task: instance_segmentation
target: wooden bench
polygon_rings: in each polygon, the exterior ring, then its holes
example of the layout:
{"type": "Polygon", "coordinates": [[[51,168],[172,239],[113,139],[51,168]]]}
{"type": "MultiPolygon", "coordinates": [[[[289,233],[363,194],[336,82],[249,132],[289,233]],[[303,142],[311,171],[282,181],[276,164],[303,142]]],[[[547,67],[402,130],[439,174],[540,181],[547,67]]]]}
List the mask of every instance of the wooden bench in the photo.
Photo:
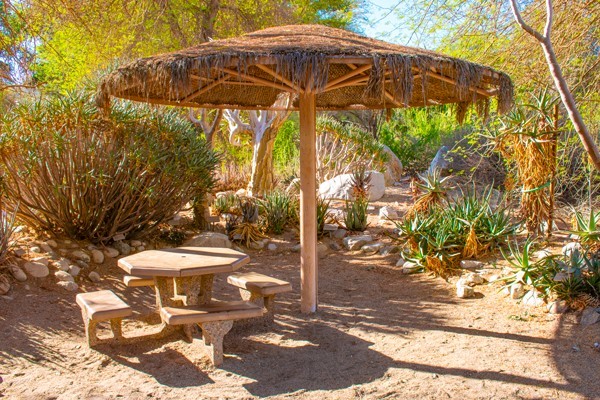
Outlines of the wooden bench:
{"type": "Polygon", "coordinates": [[[243,300],[251,302],[265,309],[262,317],[264,323],[272,323],[274,320],[275,309],[274,302],[275,295],[279,293],[290,292],[292,288],[290,283],[282,280],[254,272],[248,272],[246,273],[238,273],[230,275],[227,280],[228,283],[239,288],[240,293],[243,300]]]}
{"type": "Polygon", "coordinates": [[[152,278],[141,277],[129,275],[125,275],[123,279],[124,284],[128,287],[137,287],[154,286],[154,279],[152,278]]]}
{"type": "Polygon", "coordinates": [[[118,341],[123,339],[121,323],[123,318],[131,315],[132,311],[131,307],[109,290],[102,290],[93,292],[81,293],[76,296],[76,303],[80,306],[84,323],[88,346],[91,347],[97,344],[99,340],[96,334],[96,327],[99,322],[110,321],[111,329],[114,335],[114,339],[118,341]]]}
{"type": "Polygon", "coordinates": [[[233,321],[248,318],[260,317],[262,314],[262,308],[252,303],[242,301],[224,302],[216,301],[205,305],[181,307],[165,307],[161,309],[160,314],[163,321],[170,325],[184,325],[189,326],[194,324],[198,324],[202,330],[203,341],[211,361],[214,366],[220,365],[223,361],[223,338],[231,329],[233,325],[233,321]]]}

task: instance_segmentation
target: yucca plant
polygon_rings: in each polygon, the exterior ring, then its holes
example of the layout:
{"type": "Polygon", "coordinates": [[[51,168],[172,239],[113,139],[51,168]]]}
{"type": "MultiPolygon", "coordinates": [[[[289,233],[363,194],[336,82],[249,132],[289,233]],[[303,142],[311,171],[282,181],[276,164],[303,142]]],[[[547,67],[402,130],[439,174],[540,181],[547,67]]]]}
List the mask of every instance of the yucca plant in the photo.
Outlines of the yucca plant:
{"type": "Polygon", "coordinates": [[[367,229],[368,223],[368,213],[367,211],[369,202],[368,199],[362,198],[359,197],[353,201],[346,201],[345,208],[344,224],[347,230],[352,231],[363,231],[367,229]]]}

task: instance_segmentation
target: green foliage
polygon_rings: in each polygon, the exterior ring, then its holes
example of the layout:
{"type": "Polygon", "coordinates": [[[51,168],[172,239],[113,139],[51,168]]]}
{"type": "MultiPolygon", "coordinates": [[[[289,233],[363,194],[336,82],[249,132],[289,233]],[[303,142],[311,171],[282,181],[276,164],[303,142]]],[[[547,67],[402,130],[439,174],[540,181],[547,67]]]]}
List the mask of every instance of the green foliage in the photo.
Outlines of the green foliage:
{"type": "Polygon", "coordinates": [[[324,225],[327,221],[330,216],[329,205],[330,207],[330,200],[324,198],[318,195],[317,200],[317,207],[316,211],[317,219],[317,232],[318,236],[322,236],[324,232],[324,225]]]}
{"type": "Polygon", "coordinates": [[[213,203],[213,209],[216,214],[220,216],[224,214],[230,214],[235,213],[235,209],[237,205],[237,196],[231,192],[227,194],[216,198],[213,203]]]}
{"type": "Polygon", "coordinates": [[[491,187],[480,194],[473,188],[454,201],[448,201],[434,207],[428,213],[416,212],[401,221],[395,222],[399,235],[399,239],[405,243],[404,255],[406,259],[414,262],[428,270],[442,276],[448,275],[456,265],[460,257],[477,257],[492,251],[500,245],[506,242],[507,238],[515,232],[515,226],[511,223],[509,214],[506,209],[493,205],[491,187]]]}
{"type": "Polygon", "coordinates": [[[120,233],[131,235],[140,232],[146,233],[162,221],[170,217],[193,197],[204,193],[213,186],[213,170],[218,160],[204,140],[200,139],[189,122],[181,118],[178,113],[125,102],[117,102],[106,117],[96,107],[92,97],[81,92],[73,92],[65,96],[49,95],[38,100],[25,99],[9,113],[2,115],[0,122],[0,157],[6,180],[6,189],[10,208],[14,210],[19,203],[18,217],[30,225],[53,231],[62,231],[72,238],[103,242],[120,233]]]}
{"type": "Polygon", "coordinates": [[[459,126],[450,106],[441,106],[422,109],[404,109],[394,110],[391,120],[383,123],[379,132],[379,141],[389,147],[399,157],[407,173],[415,173],[426,169],[440,147],[444,142],[453,138],[459,126]]]}
{"type": "Polygon", "coordinates": [[[287,180],[291,177],[299,176],[299,161],[300,157],[299,152],[299,123],[294,119],[288,119],[280,128],[273,146],[273,162],[275,170],[287,180]]]}
{"type": "Polygon", "coordinates": [[[368,223],[368,214],[367,210],[369,203],[368,198],[362,197],[358,197],[352,201],[346,201],[345,206],[344,224],[347,230],[352,231],[362,231],[366,230],[368,223]]]}
{"type": "Polygon", "coordinates": [[[264,199],[259,201],[260,209],[264,222],[265,231],[277,234],[281,234],[286,226],[295,219],[296,211],[296,206],[297,200],[293,197],[285,192],[281,191],[274,191],[264,196],[264,199]]]}
{"type": "Polygon", "coordinates": [[[571,232],[579,236],[580,240],[583,245],[592,245],[597,244],[600,240],[600,212],[595,213],[594,210],[590,210],[590,214],[587,218],[580,212],[576,210],[573,210],[575,226],[575,229],[571,232]]]}

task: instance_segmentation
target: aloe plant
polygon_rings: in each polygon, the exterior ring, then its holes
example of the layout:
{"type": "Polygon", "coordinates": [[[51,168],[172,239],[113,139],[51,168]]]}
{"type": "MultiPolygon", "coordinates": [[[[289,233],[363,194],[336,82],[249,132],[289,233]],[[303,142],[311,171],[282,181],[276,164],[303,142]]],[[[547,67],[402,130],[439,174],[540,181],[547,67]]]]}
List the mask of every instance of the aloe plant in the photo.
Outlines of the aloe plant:
{"type": "Polygon", "coordinates": [[[600,212],[596,213],[592,210],[587,218],[581,213],[577,210],[573,210],[574,215],[575,219],[575,229],[571,232],[578,235],[582,244],[586,245],[590,245],[596,243],[600,240],[600,232],[599,228],[600,222],[600,212]]]}

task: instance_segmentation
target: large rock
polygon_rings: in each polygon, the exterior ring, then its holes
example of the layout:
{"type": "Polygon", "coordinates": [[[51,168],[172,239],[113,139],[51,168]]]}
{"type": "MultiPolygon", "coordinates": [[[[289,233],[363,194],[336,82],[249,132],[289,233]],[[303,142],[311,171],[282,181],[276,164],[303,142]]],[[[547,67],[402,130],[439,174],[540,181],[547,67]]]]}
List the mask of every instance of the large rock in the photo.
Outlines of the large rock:
{"type": "Polygon", "coordinates": [[[369,255],[377,253],[379,250],[385,246],[383,243],[377,242],[376,243],[366,244],[361,247],[362,252],[369,255]]]}
{"type": "Polygon", "coordinates": [[[483,262],[475,260],[461,260],[460,264],[461,268],[469,270],[482,269],[485,265],[483,262]]]}
{"type": "MultiPolygon", "coordinates": [[[[342,174],[324,182],[319,187],[319,195],[323,198],[328,199],[349,200],[353,200],[352,187],[352,174],[342,174]]],[[[382,173],[374,171],[368,171],[371,177],[369,191],[369,201],[375,201],[381,199],[385,193],[385,179],[382,173]]]]}
{"type": "Polygon", "coordinates": [[[469,298],[474,296],[475,292],[473,288],[469,286],[462,285],[457,287],[457,297],[462,298],[469,298]]]}
{"type": "Polygon", "coordinates": [[[396,210],[389,206],[383,206],[379,211],[379,218],[383,220],[397,220],[399,217],[398,213],[396,210]]]}
{"type": "Polygon", "coordinates": [[[383,144],[384,151],[388,157],[388,161],[385,166],[384,176],[386,184],[391,185],[398,181],[402,178],[403,170],[403,166],[401,161],[391,149],[387,146],[383,144]]]}
{"type": "Polygon", "coordinates": [[[183,246],[192,247],[220,247],[231,248],[232,245],[227,235],[219,233],[213,232],[204,232],[195,236],[189,240],[184,243],[183,246]]]}
{"type": "Polygon", "coordinates": [[[41,263],[35,262],[28,262],[24,264],[24,268],[26,272],[30,275],[35,278],[43,278],[49,275],[49,270],[47,266],[41,263]]]}
{"type": "Polygon", "coordinates": [[[343,239],[344,246],[349,250],[357,250],[359,249],[366,244],[372,241],[373,240],[371,236],[369,235],[362,235],[358,236],[350,236],[343,239]]]}
{"type": "Polygon", "coordinates": [[[529,291],[523,296],[522,303],[524,305],[532,307],[538,307],[544,305],[545,303],[544,298],[540,297],[540,293],[538,292],[534,289],[533,289],[529,291]]]}

